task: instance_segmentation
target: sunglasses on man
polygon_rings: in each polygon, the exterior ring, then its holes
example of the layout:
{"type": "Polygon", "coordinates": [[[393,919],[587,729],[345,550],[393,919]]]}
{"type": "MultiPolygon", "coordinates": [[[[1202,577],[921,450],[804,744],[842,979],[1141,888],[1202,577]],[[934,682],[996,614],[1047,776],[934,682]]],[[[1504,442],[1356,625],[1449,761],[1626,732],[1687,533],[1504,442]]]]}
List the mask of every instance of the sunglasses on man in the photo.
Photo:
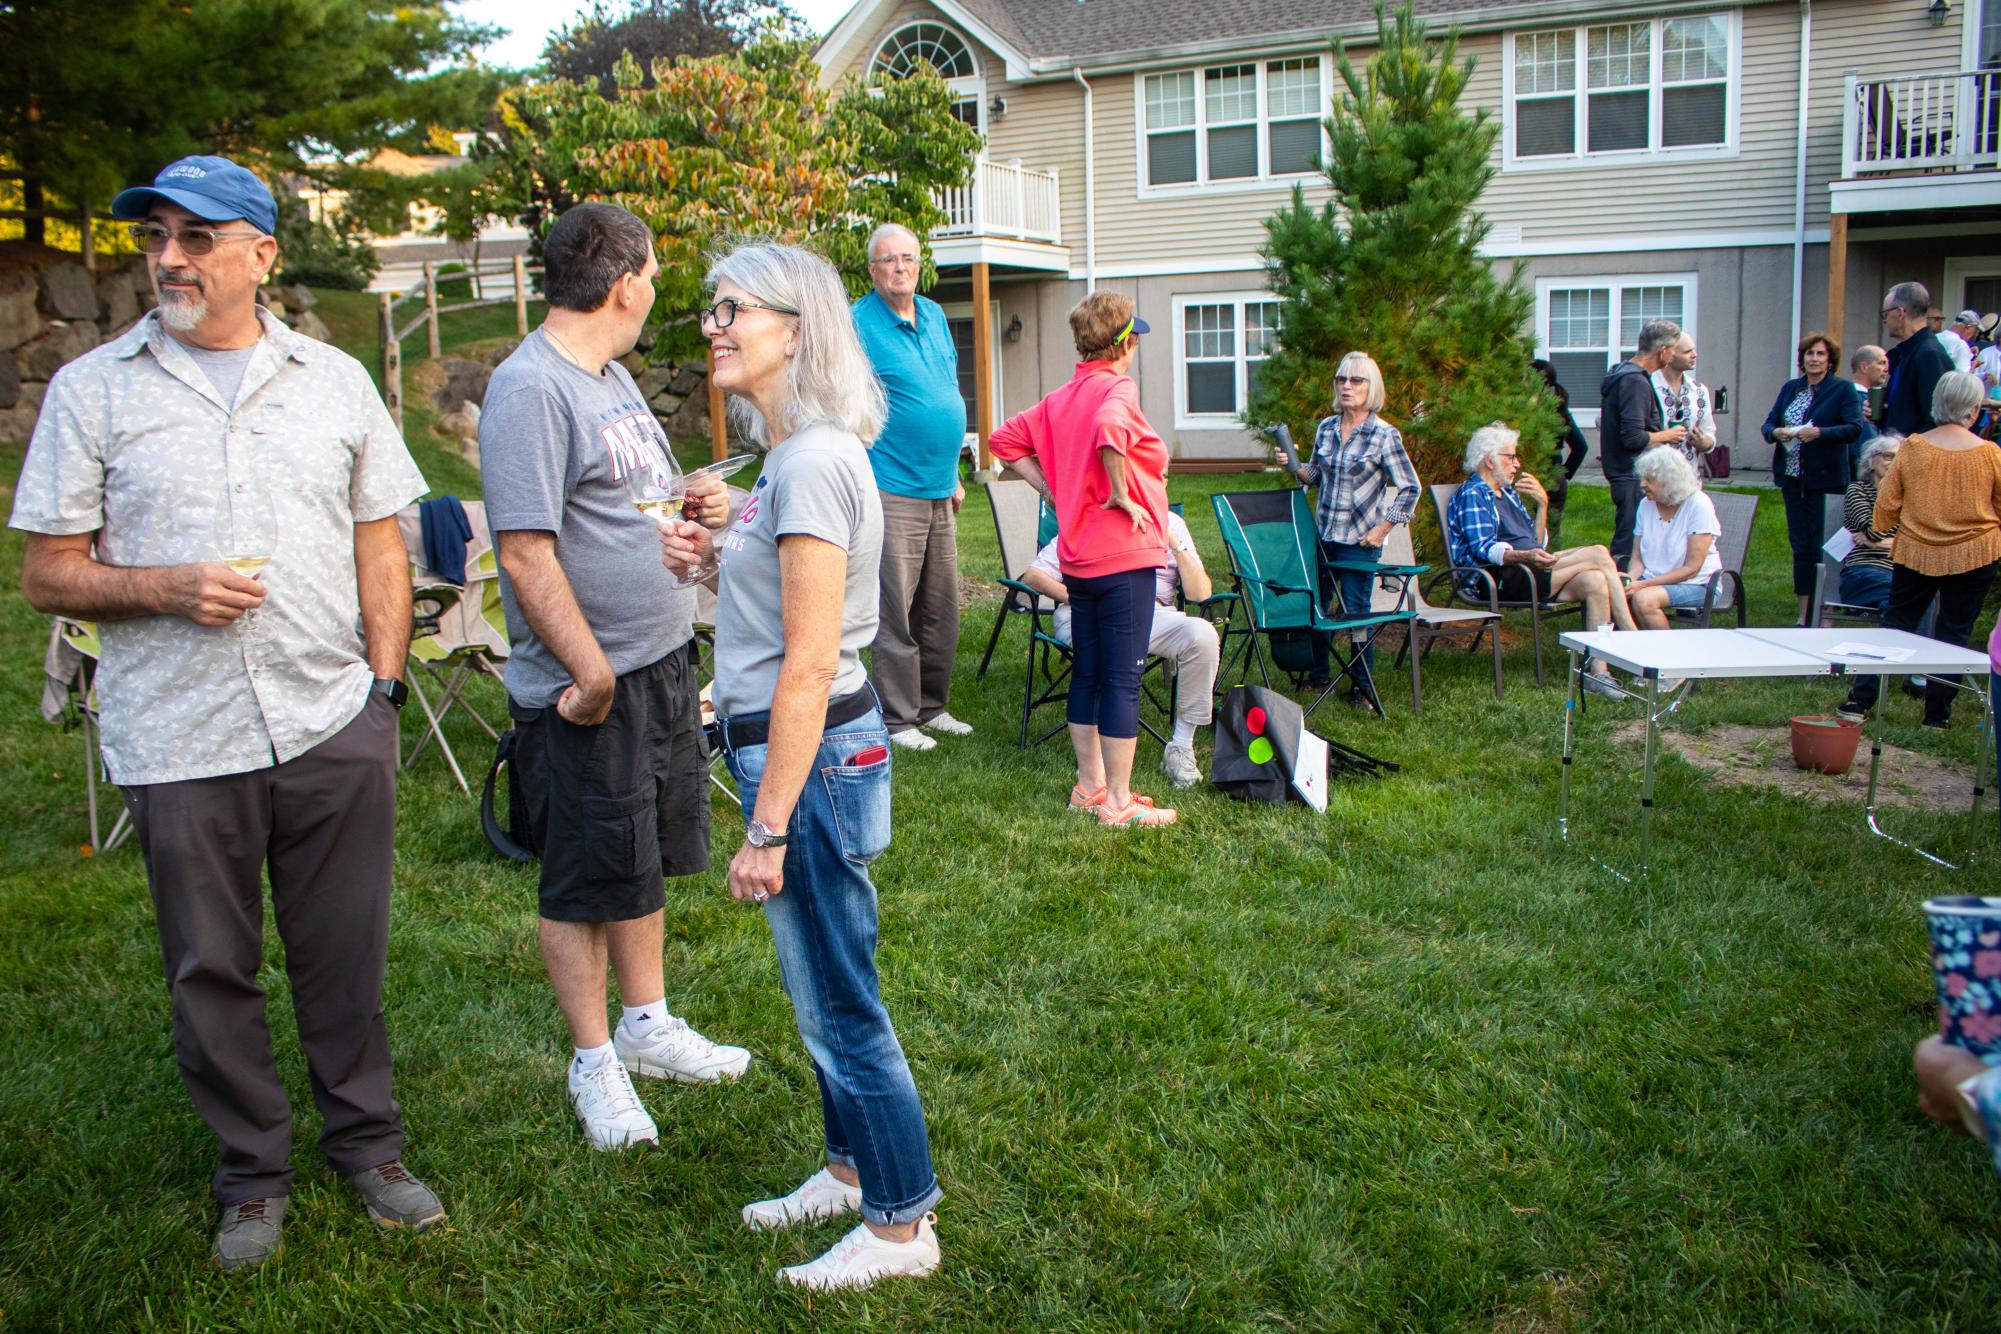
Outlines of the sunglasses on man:
{"type": "Polygon", "coordinates": [[[176,231],[159,224],[142,223],[132,225],[128,230],[135,243],[148,255],[163,254],[170,239],[177,242],[182,253],[191,258],[200,258],[212,253],[217,244],[224,241],[261,238],[264,232],[221,232],[208,228],[190,227],[176,231]]]}

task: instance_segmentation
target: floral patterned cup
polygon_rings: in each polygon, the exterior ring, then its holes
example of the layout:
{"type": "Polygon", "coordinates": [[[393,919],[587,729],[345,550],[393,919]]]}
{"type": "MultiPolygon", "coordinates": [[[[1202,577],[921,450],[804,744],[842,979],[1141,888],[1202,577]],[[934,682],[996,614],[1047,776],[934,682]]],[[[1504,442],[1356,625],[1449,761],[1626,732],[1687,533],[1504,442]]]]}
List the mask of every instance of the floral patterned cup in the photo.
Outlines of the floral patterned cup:
{"type": "Polygon", "coordinates": [[[1944,1040],[1992,1062],[2001,1056],[2001,899],[1968,895],[1937,898],[1923,904],[1929,923],[1935,981],[1937,985],[1939,1030],[1944,1040]]]}

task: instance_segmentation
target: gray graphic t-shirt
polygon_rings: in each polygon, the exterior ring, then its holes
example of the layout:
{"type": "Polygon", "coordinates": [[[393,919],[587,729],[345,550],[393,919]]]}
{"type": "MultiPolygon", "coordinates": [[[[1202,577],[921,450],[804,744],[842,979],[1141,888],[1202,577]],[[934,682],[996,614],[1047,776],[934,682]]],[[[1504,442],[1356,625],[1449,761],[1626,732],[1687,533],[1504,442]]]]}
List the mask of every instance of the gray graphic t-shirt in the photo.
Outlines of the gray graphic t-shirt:
{"type": "Polygon", "coordinates": [[[837,698],[860,688],[867,678],[858,654],[875,639],[880,604],[881,503],[867,451],[855,435],[824,426],[808,426],[772,451],[750,496],[730,526],[716,536],[720,565],[713,700],[718,714],[727,717],[769,710],[784,652],[778,539],[787,535],[806,535],[824,540],[847,551],[838,670],[829,698],[837,698]]]}
{"type": "MultiPolygon", "coordinates": [[[[539,329],[525,340],[492,376],[478,426],[487,518],[493,532],[536,530],[556,533],[556,555],[596,639],[619,676],[650,665],[691,639],[694,591],[677,589],[661,561],[657,525],[633,506],[626,489],[626,476],[644,467],[669,477],[675,469],[666,438],[628,372],[615,362],[595,376],[568,360],[539,329]]],[[[500,582],[511,647],[504,681],[511,697],[524,708],[548,707],[572,681],[568,671],[529,628],[504,570],[500,582]]]]}

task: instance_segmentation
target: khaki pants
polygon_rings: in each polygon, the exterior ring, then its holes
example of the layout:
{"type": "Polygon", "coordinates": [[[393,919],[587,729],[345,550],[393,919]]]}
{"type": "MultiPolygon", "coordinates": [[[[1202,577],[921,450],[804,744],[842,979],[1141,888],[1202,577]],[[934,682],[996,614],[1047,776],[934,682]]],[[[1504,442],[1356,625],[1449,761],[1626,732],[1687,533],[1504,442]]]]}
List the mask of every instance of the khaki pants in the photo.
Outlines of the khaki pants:
{"type": "Polygon", "coordinates": [[[883,523],[880,616],[871,672],[890,732],[905,731],[928,722],[947,709],[960,629],[955,516],[950,499],[922,500],[881,492],[883,523]]]}
{"type": "MultiPolygon", "coordinates": [[[[1219,666],[1220,638],[1213,623],[1169,606],[1155,605],[1148,652],[1166,660],[1176,679],[1176,719],[1198,727],[1208,725],[1212,720],[1214,685],[1219,666]]],[[[1054,616],[1054,628],[1057,638],[1070,643],[1070,609],[1059,605],[1054,616]]]]}

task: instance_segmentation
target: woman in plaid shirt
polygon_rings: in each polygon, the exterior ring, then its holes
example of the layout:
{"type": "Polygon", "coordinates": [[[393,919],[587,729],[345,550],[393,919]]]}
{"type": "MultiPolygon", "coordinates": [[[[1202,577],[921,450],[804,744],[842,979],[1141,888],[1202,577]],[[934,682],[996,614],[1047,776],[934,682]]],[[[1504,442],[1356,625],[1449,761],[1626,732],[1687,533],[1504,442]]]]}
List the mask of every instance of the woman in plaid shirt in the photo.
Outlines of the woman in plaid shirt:
{"type": "MultiPolygon", "coordinates": [[[[1334,378],[1334,403],[1337,413],[1320,421],[1309,460],[1293,463],[1291,470],[1304,486],[1321,485],[1315,511],[1323,559],[1377,564],[1384,541],[1396,525],[1410,522],[1420,495],[1420,483],[1397,429],[1377,416],[1386,399],[1380,366],[1364,352],[1349,352],[1338,365],[1334,378]]],[[[1374,578],[1368,571],[1333,571],[1321,566],[1321,599],[1332,614],[1365,615],[1370,607],[1374,578]]],[[[1308,686],[1323,689],[1330,680],[1328,637],[1315,635],[1315,667],[1308,686]]],[[[1351,681],[1350,704],[1373,707],[1361,681],[1372,668],[1372,651],[1364,649],[1361,676],[1351,681]]]]}

